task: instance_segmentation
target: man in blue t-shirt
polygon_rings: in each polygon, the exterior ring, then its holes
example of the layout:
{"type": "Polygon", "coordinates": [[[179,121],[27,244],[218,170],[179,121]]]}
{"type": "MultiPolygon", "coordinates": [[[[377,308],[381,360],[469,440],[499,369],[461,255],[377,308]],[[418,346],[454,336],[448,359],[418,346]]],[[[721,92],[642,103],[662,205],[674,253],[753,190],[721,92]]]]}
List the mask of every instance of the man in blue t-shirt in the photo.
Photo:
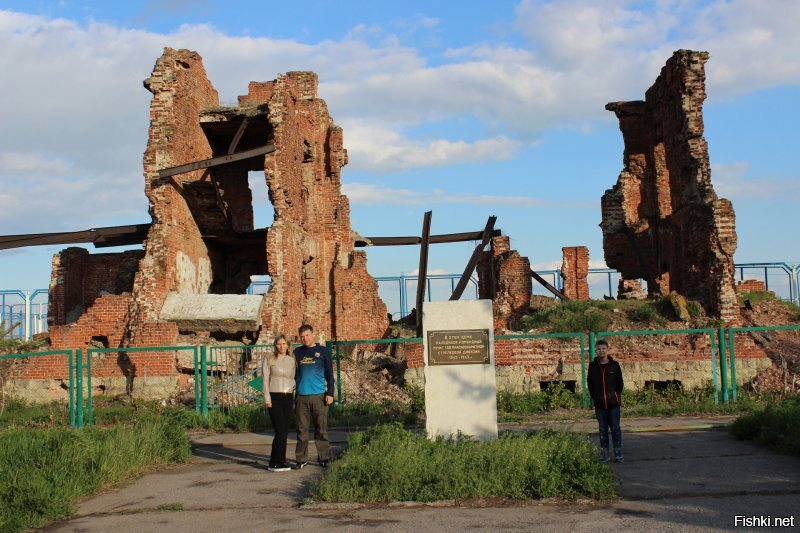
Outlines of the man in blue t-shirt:
{"type": "Polygon", "coordinates": [[[312,419],[315,427],[315,442],[320,466],[327,467],[330,459],[330,447],[327,432],[327,408],[333,402],[334,384],[332,360],[328,349],[316,343],[312,326],[303,324],[298,331],[303,346],[295,348],[294,354],[297,365],[296,374],[296,406],[297,440],[295,455],[296,463],[293,468],[300,469],[307,465],[308,432],[312,419]]]}

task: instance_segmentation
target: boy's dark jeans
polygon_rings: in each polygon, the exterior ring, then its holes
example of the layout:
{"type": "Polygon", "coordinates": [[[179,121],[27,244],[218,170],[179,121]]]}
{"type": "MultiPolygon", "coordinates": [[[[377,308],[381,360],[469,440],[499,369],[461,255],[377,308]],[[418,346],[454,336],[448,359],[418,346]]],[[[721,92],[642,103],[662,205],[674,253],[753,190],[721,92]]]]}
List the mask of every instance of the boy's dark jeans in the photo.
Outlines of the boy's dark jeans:
{"type": "Polygon", "coordinates": [[[600,447],[604,449],[609,449],[609,438],[608,433],[610,427],[612,438],[615,449],[621,449],[621,432],[620,425],[621,409],[619,405],[608,409],[604,409],[596,406],[595,411],[599,426],[599,433],[600,447]]]}
{"type": "Polygon", "coordinates": [[[296,398],[296,416],[297,428],[296,461],[301,462],[307,461],[308,437],[310,426],[313,422],[315,429],[314,438],[319,461],[326,461],[330,460],[330,447],[327,432],[327,414],[328,408],[325,404],[325,394],[303,396],[299,394],[296,398]]]}

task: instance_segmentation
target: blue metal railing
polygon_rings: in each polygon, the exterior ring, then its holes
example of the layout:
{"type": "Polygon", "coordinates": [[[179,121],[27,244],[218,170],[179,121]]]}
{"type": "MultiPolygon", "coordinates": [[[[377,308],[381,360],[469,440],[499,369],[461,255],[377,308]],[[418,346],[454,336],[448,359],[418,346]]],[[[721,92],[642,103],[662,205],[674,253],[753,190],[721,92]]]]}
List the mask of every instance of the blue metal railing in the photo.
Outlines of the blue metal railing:
{"type": "MultiPolygon", "coordinates": [[[[46,289],[39,289],[32,291],[10,290],[0,290],[0,328],[8,328],[15,325],[9,337],[28,339],[33,335],[47,330],[47,308],[46,289]]],[[[771,262],[735,263],[735,268],[739,280],[745,280],[745,273],[755,273],[755,278],[763,281],[767,290],[773,290],[778,297],[800,306],[800,263],[771,262]]],[[[409,283],[415,291],[417,276],[401,275],[375,277],[381,296],[392,311],[393,318],[399,318],[407,315],[413,302],[409,304],[409,283]]],[[[441,299],[433,296],[436,288],[445,298],[450,296],[461,274],[438,274],[427,276],[427,301],[441,299]],[[448,290],[442,290],[443,283],[448,290]]],[[[607,282],[604,286],[604,296],[613,297],[615,293],[614,281],[619,279],[620,273],[608,268],[589,268],[589,278],[590,290],[597,285],[591,280],[605,275],[607,282]]],[[[558,269],[535,271],[545,279],[552,278],[552,285],[559,290],[563,290],[563,281],[558,269]]],[[[268,279],[251,282],[246,294],[264,294],[271,283],[268,279]]],[[[474,289],[474,298],[478,298],[478,280],[474,276],[470,280],[470,286],[474,289]]],[[[535,293],[546,293],[538,283],[533,283],[535,293]]],[[[465,295],[469,299],[473,294],[470,290],[465,295]]]]}

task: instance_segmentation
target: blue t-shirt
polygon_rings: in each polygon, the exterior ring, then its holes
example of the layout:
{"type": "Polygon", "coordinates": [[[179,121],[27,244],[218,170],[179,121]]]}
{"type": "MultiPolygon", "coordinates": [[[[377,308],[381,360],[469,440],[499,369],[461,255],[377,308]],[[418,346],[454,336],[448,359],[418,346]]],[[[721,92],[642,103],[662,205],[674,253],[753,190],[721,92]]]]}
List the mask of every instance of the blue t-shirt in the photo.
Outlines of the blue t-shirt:
{"type": "Polygon", "coordinates": [[[309,348],[303,345],[294,349],[294,355],[297,363],[296,380],[296,394],[302,396],[321,394],[334,397],[334,382],[332,361],[329,350],[325,347],[317,344],[309,348]]]}

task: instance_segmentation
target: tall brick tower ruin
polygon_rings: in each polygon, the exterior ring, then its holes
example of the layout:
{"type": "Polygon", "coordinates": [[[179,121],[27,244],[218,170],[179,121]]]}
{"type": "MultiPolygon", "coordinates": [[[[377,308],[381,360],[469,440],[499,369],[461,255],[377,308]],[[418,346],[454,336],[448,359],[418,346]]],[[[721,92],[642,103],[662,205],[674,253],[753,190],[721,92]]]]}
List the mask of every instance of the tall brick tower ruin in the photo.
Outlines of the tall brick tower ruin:
{"type": "Polygon", "coordinates": [[[704,65],[709,57],[709,53],[679,50],[669,59],[643,101],[613,102],[605,106],[618,117],[625,145],[624,167],[614,187],[606,191],[602,198],[602,228],[605,259],[608,266],[618,270],[626,280],[645,279],[650,294],[668,294],[671,290],[700,302],[709,313],[729,323],[737,321],[739,316],[734,284],[734,253],[736,249],[735,217],[731,202],[717,197],[712,186],[707,143],[703,136],[704,130],[702,107],[706,96],[704,65]]]}
{"type": "Polygon", "coordinates": [[[95,255],[69,249],[55,256],[51,290],[50,332],[55,347],[76,348],[100,341],[110,347],[175,344],[181,334],[211,335],[222,338],[269,341],[275,333],[295,334],[300,324],[311,323],[323,338],[375,338],[384,336],[388,326],[386,307],[378,296],[377,284],[367,273],[365,252],[354,251],[355,234],[350,227],[349,202],[341,192],[341,168],[348,162],[341,128],[333,123],[324,101],[317,97],[317,76],[310,72],[291,72],[271,82],[252,83],[237,107],[222,107],[197,52],[166,48],[144,85],[152,93],[149,138],[144,157],[145,190],[152,222],[142,251],[95,255]],[[253,202],[272,202],[276,214],[271,228],[254,228],[253,202]],[[248,172],[263,172],[270,198],[254,198],[248,184],[248,172]],[[253,275],[270,275],[271,287],[264,297],[245,294],[253,275]],[[164,170],[183,165],[188,167],[165,177],[164,170]],[[212,159],[218,162],[207,167],[196,163],[212,159]]]}

